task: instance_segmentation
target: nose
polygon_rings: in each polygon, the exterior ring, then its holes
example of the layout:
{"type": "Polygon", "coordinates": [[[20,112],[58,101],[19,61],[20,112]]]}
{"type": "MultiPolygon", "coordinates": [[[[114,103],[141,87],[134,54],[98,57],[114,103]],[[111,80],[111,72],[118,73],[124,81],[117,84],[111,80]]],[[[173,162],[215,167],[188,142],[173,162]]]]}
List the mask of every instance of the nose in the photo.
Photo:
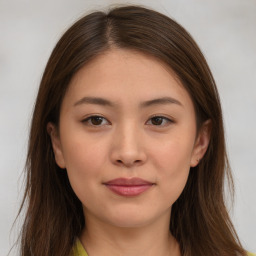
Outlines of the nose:
{"type": "Polygon", "coordinates": [[[138,166],[144,164],[147,158],[145,150],[142,136],[139,134],[139,130],[134,127],[128,126],[121,128],[117,131],[115,132],[112,145],[111,154],[111,160],[115,165],[128,167],[130,168],[134,166],[138,166]]]}

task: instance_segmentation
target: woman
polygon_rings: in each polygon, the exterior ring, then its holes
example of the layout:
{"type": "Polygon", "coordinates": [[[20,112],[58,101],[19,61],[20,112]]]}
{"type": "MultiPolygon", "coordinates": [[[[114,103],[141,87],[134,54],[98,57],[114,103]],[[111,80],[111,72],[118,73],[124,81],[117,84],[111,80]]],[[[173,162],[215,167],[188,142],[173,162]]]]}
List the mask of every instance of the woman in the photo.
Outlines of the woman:
{"type": "Polygon", "coordinates": [[[129,6],[112,9],[109,13],[95,12],[82,18],[71,27],[58,42],[48,62],[39,89],[32,122],[27,161],[27,183],[22,208],[27,202],[28,206],[22,232],[21,255],[154,255],[215,256],[248,255],[241,245],[228,215],[223,198],[224,180],[227,176],[232,190],[232,180],[226,154],[221,107],[215,83],[205,59],[190,35],[177,23],[164,15],[142,7],[129,6]]]}

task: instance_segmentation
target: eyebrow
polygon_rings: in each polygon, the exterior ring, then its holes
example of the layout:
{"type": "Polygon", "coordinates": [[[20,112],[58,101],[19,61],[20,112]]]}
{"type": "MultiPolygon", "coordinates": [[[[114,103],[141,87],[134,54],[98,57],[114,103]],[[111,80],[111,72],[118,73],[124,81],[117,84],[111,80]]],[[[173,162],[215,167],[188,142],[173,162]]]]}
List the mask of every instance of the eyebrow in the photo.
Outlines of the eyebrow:
{"type": "Polygon", "coordinates": [[[180,106],[183,106],[179,100],[178,102],[178,100],[171,97],[161,97],[163,98],[158,98],[146,101],[141,103],[140,106],[143,107],[148,107],[154,105],[161,105],[172,104],[176,104],[180,106]]]}
{"type": "MultiPolygon", "coordinates": [[[[98,97],[84,97],[78,101],[73,105],[76,106],[84,104],[91,104],[104,106],[113,107],[111,108],[117,107],[118,104],[110,101],[106,99],[98,97]]],[[[140,102],[140,107],[143,108],[155,105],[178,104],[176,105],[183,106],[180,101],[171,97],[160,97],[162,98],[158,98],[142,102],[141,104],[140,102]]]]}

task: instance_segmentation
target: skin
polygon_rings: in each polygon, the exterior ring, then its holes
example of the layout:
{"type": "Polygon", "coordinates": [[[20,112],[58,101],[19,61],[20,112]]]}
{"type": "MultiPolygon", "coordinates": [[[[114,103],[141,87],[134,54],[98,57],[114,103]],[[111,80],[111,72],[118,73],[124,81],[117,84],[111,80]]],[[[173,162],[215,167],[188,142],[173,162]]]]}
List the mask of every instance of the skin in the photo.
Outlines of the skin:
{"type": "Polygon", "coordinates": [[[124,256],[137,255],[180,255],[179,246],[170,233],[169,226],[172,205],[180,195],[186,183],[191,166],[196,166],[207,150],[210,134],[210,121],[205,122],[197,135],[195,111],[191,98],[171,69],[153,57],[129,50],[112,49],[94,59],[75,74],[66,93],[61,106],[59,128],[55,127],[52,123],[48,123],[48,132],[51,136],[56,162],[62,168],[66,168],[71,185],[83,205],[86,227],[80,238],[89,255],[120,255],[124,256]],[[117,195],[107,188],[103,183],[121,177],[127,178],[136,177],[152,182],[154,186],[138,196],[128,197],[117,195]],[[114,106],[96,104],[85,102],[84,97],[98,97],[106,99],[111,102],[114,106]],[[165,97],[171,97],[174,102],[141,106],[142,102],[165,97]],[[87,118],[94,115],[103,117],[96,119],[87,118]],[[164,118],[152,118],[157,115],[164,118]]]}

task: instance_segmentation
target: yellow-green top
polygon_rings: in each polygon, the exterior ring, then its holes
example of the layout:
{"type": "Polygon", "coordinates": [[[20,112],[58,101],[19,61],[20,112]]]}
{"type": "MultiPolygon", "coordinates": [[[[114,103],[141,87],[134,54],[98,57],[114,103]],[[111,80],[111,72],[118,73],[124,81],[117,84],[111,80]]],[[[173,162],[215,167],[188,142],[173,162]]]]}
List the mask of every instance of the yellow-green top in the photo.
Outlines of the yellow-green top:
{"type": "MultiPolygon", "coordinates": [[[[88,255],[85,250],[79,239],[77,239],[76,243],[73,249],[73,256],[88,256],[88,255]]],[[[248,256],[256,256],[256,254],[250,253],[248,251],[248,256]]]]}
{"type": "Polygon", "coordinates": [[[85,250],[79,239],[77,239],[76,242],[75,246],[74,246],[72,251],[73,253],[73,255],[71,256],[88,256],[88,255],[85,250]]]}

